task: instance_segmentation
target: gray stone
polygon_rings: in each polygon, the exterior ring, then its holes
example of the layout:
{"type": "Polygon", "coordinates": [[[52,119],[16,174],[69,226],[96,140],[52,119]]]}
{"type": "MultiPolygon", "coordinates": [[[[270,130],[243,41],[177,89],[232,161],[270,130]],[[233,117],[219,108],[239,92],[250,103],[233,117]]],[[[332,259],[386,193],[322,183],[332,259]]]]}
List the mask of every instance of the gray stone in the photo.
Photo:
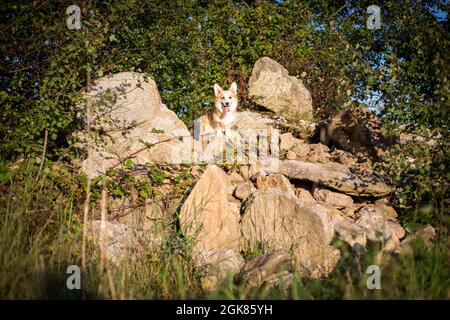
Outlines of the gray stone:
{"type": "Polygon", "coordinates": [[[239,199],[242,200],[244,200],[248,198],[251,194],[257,190],[254,186],[252,182],[249,181],[238,183],[234,191],[234,196],[239,199]]]}
{"type": "Polygon", "coordinates": [[[384,251],[394,251],[400,247],[400,241],[405,235],[405,230],[396,222],[387,217],[383,210],[380,210],[377,206],[367,205],[357,212],[359,217],[356,221],[355,224],[362,228],[367,238],[372,241],[384,241],[385,243],[384,251]]]}
{"type": "MultiPolygon", "coordinates": [[[[178,136],[191,136],[185,124],[170,110],[162,102],[155,81],[151,79],[145,79],[143,75],[135,72],[122,72],[96,80],[92,90],[87,95],[93,98],[93,112],[91,126],[92,130],[97,132],[97,138],[95,142],[80,131],[77,135],[82,142],[90,141],[91,146],[87,158],[82,165],[82,171],[92,178],[105,173],[109,168],[119,163],[123,159],[130,157],[135,164],[158,163],[172,163],[177,160],[173,155],[179,155],[183,149],[183,144],[179,141],[178,136]],[[154,145],[147,149],[145,143],[154,145]]],[[[83,104],[81,108],[87,108],[83,104]]]]}
{"type": "Polygon", "coordinates": [[[333,237],[334,230],[329,218],[330,209],[318,204],[306,205],[293,195],[273,188],[256,191],[249,200],[242,218],[242,233],[244,240],[244,245],[252,248],[261,247],[271,250],[279,250],[292,253],[295,259],[295,264],[299,271],[312,277],[321,277],[331,272],[333,263],[327,257],[331,257],[337,263],[335,254],[328,255],[332,250],[329,245],[333,237]]]}
{"type": "Polygon", "coordinates": [[[203,289],[208,292],[212,291],[219,283],[225,280],[228,276],[232,279],[241,269],[244,264],[244,260],[241,255],[230,249],[226,248],[215,248],[198,253],[193,259],[197,269],[201,272],[201,285],[203,289]]]}
{"type": "Polygon", "coordinates": [[[135,227],[127,225],[105,221],[104,228],[102,232],[102,221],[96,220],[89,225],[89,237],[101,251],[102,246],[107,258],[114,264],[119,265],[123,263],[135,261],[144,253],[155,248],[161,244],[161,238],[157,237],[135,227]]]}
{"type": "Polygon", "coordinates": [[[267,287],[271,288],[277,285],[283,284],[284,286],[288,286],[291,282],[293,278],[293,273],[295,269],[293,257],[287,253],[283,252],[273,252],[255,258],[248,262],[246,264],[239,275],[239,279],[245,284],[246,288],[253,288],[265,285],[267,287]]]}
{"type": "Polygon", "coordinates": [[[230,205],[227,191],[229,188],[230,183],[225,172],[215,165],[211,165],[206,170],[200,180],[196,183],[194,187],[181,208],[179,218],[181,230],[183,231],[184,235],[194,241],[193,252],[201,252],[217,248],[227,248],[239,251],[239,240],[240,236],[239,225],[240,218],[238,208],[230,205]]]}
{"type": "Polygon", "coordinates": [[[289,120],[294,121],[302,119],[308,120],[312,118],[312,112],[313,112],[311,95],[299,79],[289,75],[287,70],[281,65],[275,61],[267,57],[263,57],[256,62],[249,80],[249,96],[253,101],[282,116],[289,120]]]}
{"type": "Polygon", "coordinates": [[[280,162],[277,172],[282,174],[291,179],[305,180],[315,182],[332,188],[349,195],[364,196],[384,196],[392,192],[392,188],[388,186],[382,181],[380,177],[373,175],[370,177],[361,177],[351,172],[347,166],[335,163],[322,164],[318,163],[312,163],[296,160],[285,160],[280,162]]]}
{"type": "Polygon", "coordinates": [[[338,208],[349,207],[353,206],[353,200],[350,196],[340,193],[331,191],[331,190],[319,188],[316,188],[313,193],[314,198],[318,201],[321,201],[334,206],[338,208]]]}

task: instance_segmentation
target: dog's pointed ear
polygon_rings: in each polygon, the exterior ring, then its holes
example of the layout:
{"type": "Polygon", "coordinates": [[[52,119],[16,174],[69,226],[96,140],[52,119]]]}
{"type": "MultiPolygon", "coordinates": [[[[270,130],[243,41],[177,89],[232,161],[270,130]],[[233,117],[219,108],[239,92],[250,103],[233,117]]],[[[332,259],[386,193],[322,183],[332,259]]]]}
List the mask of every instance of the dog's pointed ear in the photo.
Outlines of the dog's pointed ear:
{"type": "Polygon", "coordinates": [[[220,95],[223,91],[223,89],[219,86],[221,85],[215,84],[214,87],[214,92],[216,97],[220,95]]]}
{"type": "Polygon", "coordinates": [[[237,86],[236,82],[233,82],[230,87],[229,90],[233,92],[235,94],[237,94],[237,86]]]}

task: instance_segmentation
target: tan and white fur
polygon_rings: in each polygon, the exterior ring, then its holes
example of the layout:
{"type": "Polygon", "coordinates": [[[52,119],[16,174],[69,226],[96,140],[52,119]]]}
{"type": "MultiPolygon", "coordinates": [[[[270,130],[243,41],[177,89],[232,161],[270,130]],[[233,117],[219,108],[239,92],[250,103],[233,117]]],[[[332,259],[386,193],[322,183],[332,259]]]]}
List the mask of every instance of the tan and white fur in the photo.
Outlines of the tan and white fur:
{"type": "Polygon", "coordinates": [[[232,134],[231,128],[236,120],[237,114],[236,110],[238,105],[237,86],[235,82],[233,82],[228,90],[224,90],[217,84],[214,85],[215,101],[214,109],[213,109],[199,119],[200,123],[200,129],[201,135],[206,135],[213,134],[217,137],[224,135],[227,136],[231,136],[232,134]]]}

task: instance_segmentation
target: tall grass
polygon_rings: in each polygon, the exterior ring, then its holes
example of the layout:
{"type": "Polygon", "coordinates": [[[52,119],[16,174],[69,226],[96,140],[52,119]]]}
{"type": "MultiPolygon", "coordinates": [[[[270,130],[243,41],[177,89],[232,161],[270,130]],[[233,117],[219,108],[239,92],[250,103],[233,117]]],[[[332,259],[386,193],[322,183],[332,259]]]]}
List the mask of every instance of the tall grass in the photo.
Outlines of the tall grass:
{"type": "MultiPolygon", "coordinates": [[[[343,253],[340,263],[332,275],[326,279],[309,281],[297,276],[291,287],[286,290],[279,288],[268,290],[263,287],[246,291],[243,285],[235,284],[230,277],[212,293],[204,293],[199,284],[199,276],[190,262],[188,246],[179,245],[184,242],[176,233],[156,252],[147,252],[138,260],[129,260],[119,267],[110,265],[117,299],[410,299],[450,299],[450,261],[447,236],[443,237],[431,248],[427,248],[421,243],[416,243],[410,254],[396,255],[379,261],[377,254],[379,249],[376,244],[369,248],[365,254],[359,257],[353,254],[349,248],[339,241],[335,243],[343,253]],[[368,290],[366,284],[367,276],[365,269],[372,264],[379,264],[381,268],[381,290],[368,290]]],[[[24,163],[12,170],[7,163],[0,162],[0,299],[112,299],[110,284],[107,280],[105,269],[92,245],[88,246],[88,263],[82,279],[83,290],[69,290],[66,285],[67,275],[66,270],[69,265],[81,265],[82,210],[83,194],[79,181],[73,182],[74,173],[56,166],[44,171],[39,181],[35,182],[36,164],[24,163]]],[[[255,254],[242,254],[248,259],[255,254]]]]}
{"type": "Polygon", "coordinates": [[[49,176],[36,183],[32,174],[37,172],[35,167],[27,162],[14,171],[10,170],[5,163],[0,163],[1,196],[0,201],[0,297],[5,299],[24,298],[45,298],[50,287],[55,272],[68,262],[71,256],[66,256],[62,249],[65,245],[70,245],[69,238],[69,233],[75,226],[74,200],[73,195],[62,193],[49,176]]]}

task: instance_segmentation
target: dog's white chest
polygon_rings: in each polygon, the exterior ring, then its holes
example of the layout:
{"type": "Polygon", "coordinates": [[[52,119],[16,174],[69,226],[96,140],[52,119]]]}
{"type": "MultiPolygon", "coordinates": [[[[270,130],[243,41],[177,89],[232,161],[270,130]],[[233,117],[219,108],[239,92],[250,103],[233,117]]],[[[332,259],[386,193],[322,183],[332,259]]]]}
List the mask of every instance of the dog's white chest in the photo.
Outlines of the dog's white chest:
{"type": "Polygon", "coordinates": [[[231,113],[227,113],[223,119],[221,119],[224,126],[228,127],[229,126],[233,123],[236,119],[235,115],[231,113]]]}

